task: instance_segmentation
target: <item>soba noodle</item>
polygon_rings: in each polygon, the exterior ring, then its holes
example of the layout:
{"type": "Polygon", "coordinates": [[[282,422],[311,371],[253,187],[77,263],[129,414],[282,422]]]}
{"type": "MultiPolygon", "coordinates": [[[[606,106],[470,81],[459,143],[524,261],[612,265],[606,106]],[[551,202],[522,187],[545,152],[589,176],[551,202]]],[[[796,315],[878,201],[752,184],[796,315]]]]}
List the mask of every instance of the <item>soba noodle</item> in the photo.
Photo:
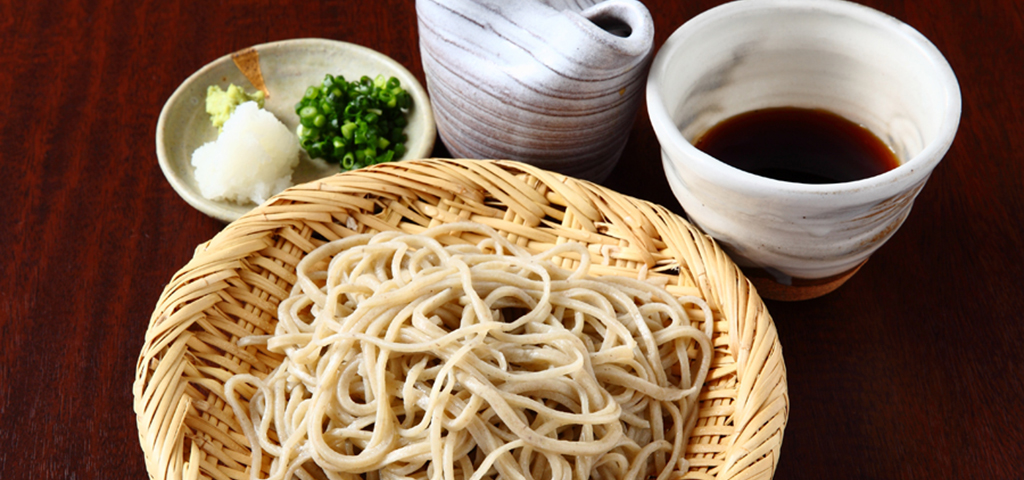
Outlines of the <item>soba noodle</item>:
{"type": "Polygon", "coordinates": [[[481,225],[462,223],[429,229],[418,236],[393,232],[355,236],[329,243],[308,254],[297,266],[297,281],[291,296],[281,303],[276,331],[270,336],[245,338],[241,343],[266,343],[267,349],[284,355],[282,364],[263,378],[251,374],[235,375],[225,385],[226,395],[252,448],[251,479],[261,478],[263,467],[272,479],[390,479],[473,480],[487,478],[534,480],[664,478],[685,465],[682,453],[696,417],[695,401],[710,365],[712,315],[701,298],[676,298],[662,288],[632,278],[588,276],[589,256],[585,247],[570,243],[533,256],[481,225]],[[437,239],[455,232],[482,240],[475,244],[445,246],[437,239]],[[580,257],[579,267],[569,272],[550,261],[555,255],[580,257]],[[690,325],[703,322],[703,331],[690,325]]]}

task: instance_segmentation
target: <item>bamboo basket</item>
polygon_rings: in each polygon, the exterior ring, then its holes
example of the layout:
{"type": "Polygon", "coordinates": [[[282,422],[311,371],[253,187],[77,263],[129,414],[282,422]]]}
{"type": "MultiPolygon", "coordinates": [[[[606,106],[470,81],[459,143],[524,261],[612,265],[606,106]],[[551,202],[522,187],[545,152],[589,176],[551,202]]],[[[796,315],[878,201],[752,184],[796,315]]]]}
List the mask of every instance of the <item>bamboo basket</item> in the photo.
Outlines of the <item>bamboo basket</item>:
{"type": "Polygon", "coordinates": [[[290,188],[228,226],[222,232],[196,249],[193,259],[170,280],[153,312],[138,362],[133,394],[141,445],[150,477],[157,479],[248,479],[250,456],[247,441],[223,396],[223,383],[236,372],[268,372],[280,359],[258,346],[241,348],[235,343],[241,336],[274,331],[278,303],[290,293],[298,260],[323,242],[350,235],[396,229],[414,233],[439,224],[470,220],[489,225],[515,243],[535,252],[563,242],[582,242],[595,258],[591,273],[666,277],[672,293],[700,295],[711,305],[715,320],[711,371],[699,397],[699,418],[685,454],[690,467],[676,478],[701,479],[771,479],[778,460],[789,407],[785,367],[773,320],[751,284],[715,242],[669,210],[589,183],[516,162],[431,159],[384,164],[290,188]]]}

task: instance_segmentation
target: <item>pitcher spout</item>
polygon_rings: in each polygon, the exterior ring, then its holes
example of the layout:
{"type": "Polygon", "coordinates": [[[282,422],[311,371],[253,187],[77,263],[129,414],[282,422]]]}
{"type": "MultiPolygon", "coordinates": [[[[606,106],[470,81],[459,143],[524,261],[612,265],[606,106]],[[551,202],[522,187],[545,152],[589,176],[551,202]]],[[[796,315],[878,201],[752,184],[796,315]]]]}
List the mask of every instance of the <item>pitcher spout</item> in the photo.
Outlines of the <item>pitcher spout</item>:
{"type": "Polygon", "coordinates": [[[634,0],[607,0],[595,4],[579,12],[564,10],[584,32],[595,42],[595,49],[607,49],[613,54],[605,56],[606,59],[624,63],[630,63],[651,53],[654,35],[653,21],[649,12],[643,4],[634,0]]]}

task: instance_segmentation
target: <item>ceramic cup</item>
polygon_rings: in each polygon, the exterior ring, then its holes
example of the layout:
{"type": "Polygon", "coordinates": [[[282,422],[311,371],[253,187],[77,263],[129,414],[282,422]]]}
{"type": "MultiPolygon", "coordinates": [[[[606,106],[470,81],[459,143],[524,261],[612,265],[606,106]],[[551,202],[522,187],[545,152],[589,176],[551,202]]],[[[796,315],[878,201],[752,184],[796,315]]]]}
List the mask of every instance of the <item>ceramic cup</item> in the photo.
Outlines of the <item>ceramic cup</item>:
{"type": "Polygon", "coordinates": [[[649,117],[661,146],[664,167],[669,184],[691,221],[722,244],[766,298],[797,300],[824,295],[841,285],[895,232],[909,214],[914,199],[949,148],[958,126],[961,108],[959,86],[952,69],[936,47],[915,29],[888,15],[860,5],[839,0],[740,0],[711,9],[685,23],[669,37],[652,62],[647,87],[649,117]],[[901,164],[893,170],[861,180],[827,184],[803,184],[775,180],[748,173],[714,159],[691,145],[699,136],[723,120],[745,112],[772,107],[822,108],[864,126],[892,148],[901,164]]]}

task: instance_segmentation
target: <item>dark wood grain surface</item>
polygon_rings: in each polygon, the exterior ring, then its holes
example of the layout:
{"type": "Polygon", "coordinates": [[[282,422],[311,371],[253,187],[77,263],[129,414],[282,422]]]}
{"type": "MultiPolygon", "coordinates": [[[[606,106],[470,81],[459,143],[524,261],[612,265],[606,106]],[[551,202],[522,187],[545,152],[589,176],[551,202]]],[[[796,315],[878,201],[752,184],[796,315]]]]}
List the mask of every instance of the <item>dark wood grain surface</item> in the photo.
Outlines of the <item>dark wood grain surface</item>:
{"type": "MultiPolygon", "coordinates": [[[[0,479],[143,479],[146,475],[132,408],[132,377],[149,316],[164,285],[190,257],[194,248],[224,227],[181,201],[163,177],[154,152],[154,128],[162,105],[184,78],[215,58],[254,44],[300,37],[323,37],[361,44],[388,54],[423,79],[413,1],[315,2],[311,1],[123,2],[0,2],[0,380],[0,479]]],[[[960,131],[946,159],[935,171],[902,229],[841,289],[820,299],[796,303],[767,302],[779,330],[788,371],[791,411],[776,478],[1024,478],[1024,154],[1024,7],[1016,0],[863,1],[916,27],[942,50],[958,75],[964,99],[960,131]]],[[[624,156],[606,186],[681,211],[665,182],[654,132],[641,109],[624,156]]],[[[656,22],[656,46],[685,21],[720,1],[647,0],[656,22]]],[[[434,155],[448,156],[440,143],[434,155]]]]}

